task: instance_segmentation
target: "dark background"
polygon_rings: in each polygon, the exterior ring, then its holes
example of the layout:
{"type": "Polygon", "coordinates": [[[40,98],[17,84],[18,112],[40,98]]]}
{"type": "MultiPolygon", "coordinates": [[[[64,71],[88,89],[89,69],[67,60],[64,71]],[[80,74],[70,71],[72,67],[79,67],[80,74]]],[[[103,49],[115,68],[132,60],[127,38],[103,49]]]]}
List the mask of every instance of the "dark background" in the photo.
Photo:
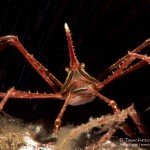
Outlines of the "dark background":
{"type": "MultiPolygon", "coordinates": [[[[78,59],[86,64],[86,71],[90,73],[92,76],[96,77],[116,61],[127,53],[127,51],[131,50],[143,42],[150,37],[150,1],[144,0],[106,0],[75,0],[45,0],[41,1],[33,0],[5,0],[0,6],[0,36],[12,34],[17,35],[24,46],[31,53],[63,83],[67,75],[64,69],[69,64],[68,51],[64,30],[64,24],[66,21],[72,30],[74,43],[78,59]]],[[[137,110],[141,116],[142,120],[148,128],[150,117],[150,110],[146,110],[150,107],[150,77],[150,67],[148,66],[133,73],[113,82],[101,91],[106,96],[115,100],[121,108],[126,108],[133,103],[135,104],[137,110]]],[[[52,92],[52,90],[32,68],[20,54],[15,49],[11,47],[0,53],[0,91],[6,91],[13,86],[18,90],[46,92],[52,92]]],[[[51,123],[53,123],[63,103],[62,101],[56,100],[11,100],[6,105],[4,110],[11,115],[29,122],[40,120],[47,120],[51,123]]],[[[69,106],[64,116],[63,121],[64,124],[80,124],[88,121],[89,117],[98,117],[104,114],[111,113],[111,109],[105,104],[97,99],[96,100],[88,104],[82,106],[74,107],[69,106]]],[[[149,50],[142,52],[149,54],[149,50]]]]}

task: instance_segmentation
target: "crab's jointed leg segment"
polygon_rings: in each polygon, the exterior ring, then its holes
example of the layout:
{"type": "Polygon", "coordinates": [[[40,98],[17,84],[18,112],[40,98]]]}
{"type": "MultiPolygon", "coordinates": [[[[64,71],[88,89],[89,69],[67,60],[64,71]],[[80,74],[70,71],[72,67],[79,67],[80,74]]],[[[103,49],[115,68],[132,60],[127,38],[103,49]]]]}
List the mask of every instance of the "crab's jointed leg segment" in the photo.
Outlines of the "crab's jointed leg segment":
{"type": "Polygon", "coordinates": [[[114,80],[124,75],[124,73],[126,74],[135,70],[141,67],[146,65],[146,64],[150,62],[150,58],[149,57],[138,54],[137,53],[139,52],[150,45],[150,39],[147,40],[132,51],[130,52],[118,61],[111,66],[103,73],[98,77],[100,77],[106,72],[107,74],[107,72],[115,70],[108,78],[101,82],[98,86],[99,89],[101,89],[107,85],[114,80]],[[136,64],[132,66],[131,65],[131,69],[129,66],[136,58],[141,59],[142,59],[141,61],[136,64]]]}
{"type": "Polygon", "coordinates": [[[61,122],[61,120],[65,111],[67,107],[69,102],[70,96],[71,95],[69,91],[69,94],[68,94],[62,107],[55,121],[54,131],[55,135],[57,135],[61,125],[62,120],[61,122]]]}
{"type": "Polygon", "coordinates": [[[0,46],[0,51],[2,50],[9,45],[14,46],[26,59],[31,65],[40,75],[52,88],[55,92],[58,92],[58,87],[59,89],[62,85],[62,83],[55,78],[57,77],[55,77],[40,63],[32,56],[34,55],[29,54],[27,51],[20,42],[17,37],[12,35],[10,35],[6,36],[0,37],[0,42],[1,48],[0,46]]]}
{"type": "Polygon", "coordinates": [[[0,109],[1,111],[8,100],[10,98],[15,98],[16,100],[27,99],[25,100],[36,99],[50,99],[48,100],[52,99],[56,99],[63,100],[63,98],[61,94],[59,93],[54,93],[56,94],[51,93],[51,94],[44,93],[40,93],[36,92],[38,93],[29,92],[19,91],[14,89],[14,87],[12,88],[5,93],[1,92],[0,93],[0,97],[4,98],[2,100],[1,102],[0,100],[0,109]]]}

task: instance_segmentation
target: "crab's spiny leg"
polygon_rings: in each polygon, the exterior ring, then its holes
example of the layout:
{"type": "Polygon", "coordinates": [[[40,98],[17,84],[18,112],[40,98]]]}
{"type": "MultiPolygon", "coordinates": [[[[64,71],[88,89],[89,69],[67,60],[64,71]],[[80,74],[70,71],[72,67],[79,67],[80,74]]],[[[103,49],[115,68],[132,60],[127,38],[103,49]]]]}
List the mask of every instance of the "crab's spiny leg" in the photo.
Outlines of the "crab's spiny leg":
{"type": "Polygon", "coordinates": [[[9,90],[7,92],[0,103],[0,111],[2,111],[4,106],[12,93],[13,93],[14,89],[14,87],[9,90]]]}
{"type": "Polygon", "coordinates": [[[62,121],[61,120],[66,109],[68,105],[70,98],[70,92],[69,92],[62,107],[55,121],[55,123],[54,127],[55,125],[54,130],[55,135],[57,135],[60,128],[61,123],[62,121]]]}
{"type": "Polygon", "coordinates": [[[132,52],[128,52],[130,56],[134,57],[135,58],[143,60],[149,63],[150,65],[150,57],[145,55],[137,54],[132,52]]]}
{"type": "MultiPolygon", "coordinates": [[[[122,62],[128,58],[129,56],[129,54],[127,54],[122,58],[120,59],[107,69],[110,71],[114,71],[112,70],[119,67],[118,66],[122,64],[122,62]]],[[[142,50],[150,45],[150,39],[147,39],[147,40],[136,48],[132,51],[130,52],[137,53],[138,53],[142,50]]],[[[102,72],[102,74],[103,74],[103,73],[102,72]]]]}
{"type": "MultiPolygon", "coordinates": [[[[89,90],[92,92],[93,92],[94,95],[100,98],[100,100],[102,100],[108,104],[112,109],[115,114],[117,114],[121,112],[121,111],[118,106],[116,102],[114,100],[110,99],[98,92],[94,90],[89,86],[89,90]]],[[[127,135],[131,137],[135,137],[136,135],[135,134],[125,122],[122,124],[121,130],[122,129],[126,134],[127,135]]]]}
{"type": "Polygon", "coordinates": [[[108,130],[107,133],[102,136],[100,140],[95,143],[91,144],[85,148],[87,149],[85,150],[95,150],[99,147],[103,145],[101,144],[103,144],[111,138],[116,131],[119,125],[119,123],[116,124],[116,125],[108,130]]]}
{"type": "Polygon", "coordinates": [[[140,132],[141,133],[145,136],[149,135],[148,134],[143,123],[142,123],[140,118],[136,110],[135,109],[133,103],[132,105],[132,109],[129,113],[129,115],[137,126],[140,132]]]}
{"type": "MultiPolygon", "coordinates": [[[[33,99],[58,99],[63,100],[63,96],[62,95],[58,93],[53,93],[55,94],[51,93],[50,94],[46,93],[40,93],[36,92],[36,93],[28,91],[30,92],[28,92],[15,90],[13,87],[12,89],[11,89],[7,92],[6,93],[2,92],[0,92],[0,96],[1,98],[5,98],[8,93],[9,93],[9,98],[15,98],[16,100],[19,99],[17,100],[24,99],[30,99],[28,100],[33,99]]],[[[3,100],[0,102],[1,103],[3,100]]]]}
{"type": "Polygon", "coordinates": [[[130,116],[131,114],[135,112],[134,106],[132,104],[131,106],[126,109],[125,109],[121,111],[117,114],[112,115],[111,117],[115,116],[114,117],[115,119],[113,120],[116,120],[116,124],[113,126],[109,128],[108,132],[101,137],[96,143],[91,144],[88,146],[87,146],[86,150],[91,150],[99,148],[103,144],[108,140],[110,140],[113,135],[119,127],[121,127],[123,122],[124,122],[128,115],[130,116]]]}
{"type": "MultiPolygon", "coordinates": [[[[100,99],[104,101],[111,107],[112,107],[112,108],[115,114],[116,113],[120,113],[121,111],[118,106],[116,102],[115,101],[110,99],[103,95],[99,93],[97,95],[100,99]]],[[[125,134],[129,136],[129,137],[133,137],[132,138],[136,136],[135,134],[128,125],[124,122],[123,122],[121,127],[119,128],[122,129],[125,133],[125,134]]]]}
{"type": "Polygon", "coordinates": [[[14,46],[26,59],[32,66],[40,75],[52,88],[56,93],[58,91],[58,87],[61,87],[62,85],[49,71],[40,63],[32,56],[34,55],[29,54],[27,51],[20,42],[17,37],[12,35],[10,35],[6,36],[0,37],[0,43],[1,45],[0,50],[3,50],[8,44],[14,46]]]}
{"type": "MultiPolygon", "coordinates": [[[[114,73],[111,75],[105,80],[98,85],[99,89],[103,88],[104,87],[114,80],[123,75],[125,70],[127,70],[127,68],[131,63],[131,62],[135,60],[136,58],[131,56],[129,52],[128,54],[114,64],[110,67],[103,73],[98,77],[101,77],[104,73],[108,73],[109,71],[113,71],[115,69],[114,73]]],[[[132,51],[130,52],[133,53],[137,53],[144,49],[146,47],[150,45],[150,39],[147,40],[139,46],[132,51]]],[[[134,71],[134,68],[133,69],[134,71]]]]}
{"type": "Polygon", "coordinates": [[[107,131],[107,133],[102,136],[98,141],[91,144],[87,146],[86,145],[86,150],[94,150],[101,146],[108,140],[110,140],[110,139],[116,131],[128,117],[129,114],[134,112],[133,104],[131,106],[123,110],[118,113],[116,113],[112,115],[103,116],[99,118],[94,119],[85,124],[83,124],[72,129],[71,130],[69,134],[64,138],[62,142],[57,148],[57,150],[65,149],[64,148],[65,144],[70,140],[75,139],[81,135],[83,133],[89,132],[93,127],[101,127],[101,131],[103,132],[107,131]]]}
{"type": "MultiPolygon", "coordinates": [[[[143,67],[147,65],[148,63],[146,61],[142,60],[133,65],[129,65],[131,66],[129,68],[125,68],[122,73],[123,74],[121,74],[115,79],[114,80],[118,79],[122,77],[135,71],[138,70],[138,69],[143,67]]],[[[98,78],[101,82],[105,77],[105,76],[113,72],[114,71],[108,69],[103,72],[103,73],[98,76],[98,78]]]]}
{"type": "Polygon", "coordinates": [[[133,65],[132,65],[128,68],[126,68],[124,69],[122,74],[119,74],[121,75],[116,78],[117,79],[121,77],[131,73],[147,65],[148,63],[145,61],[142,60],[137,63],[133,65]]]}
{"type": "MultiPolygon", "coordinates": [[[[132,110],[133,108],[131,115],[130,115],[133,120],[137,126],[140,132],[144,135],[146,135],[146,130],[140,119],[140,118],[137,113],[136,110],[135,111],[133,104],[132,106],[132,110]]],[[[117,105],[117,103],[113,100],[110,99],[99,93],[96,95],[102,100],[109,104],[110,108],[111,106],[112,108],[115,113],[119,113],[120,111],[120,110],[117,105]]],[[[121,128],[125,133],[131,137],[135,137],[134,133],[133,132],[130,128],[126,123],[123,123],[121,127],[121,128]]]]}

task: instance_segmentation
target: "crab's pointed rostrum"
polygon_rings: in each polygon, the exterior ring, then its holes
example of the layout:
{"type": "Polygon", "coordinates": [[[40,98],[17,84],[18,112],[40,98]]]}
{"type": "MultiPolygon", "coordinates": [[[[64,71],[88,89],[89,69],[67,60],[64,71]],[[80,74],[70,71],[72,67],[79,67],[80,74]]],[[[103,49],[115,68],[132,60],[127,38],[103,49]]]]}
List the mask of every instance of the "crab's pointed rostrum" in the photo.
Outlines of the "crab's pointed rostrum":
{"type": "Polygon", "coordinates": [[[66,34],[68,45],[69,50],[70,62],[70,68],[73,70],[77,70],[79,66],[79,63],[77,58],[75,54],[73,43],[70,30],[66,22],[64,25],[64,26],[66,34]]]}

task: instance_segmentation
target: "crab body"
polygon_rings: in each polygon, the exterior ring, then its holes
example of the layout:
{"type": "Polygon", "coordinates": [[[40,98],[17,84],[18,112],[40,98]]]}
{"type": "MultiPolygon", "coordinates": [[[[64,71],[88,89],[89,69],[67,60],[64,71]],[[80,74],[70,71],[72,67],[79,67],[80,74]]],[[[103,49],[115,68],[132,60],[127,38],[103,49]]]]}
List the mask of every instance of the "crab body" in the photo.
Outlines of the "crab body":
{"type": "MultiPolygon", "coordinates": [[[[86,103],[88,103],[94,100],[95,96],[91,90],[89,89],[92,89],[98,91],[97,84],[99,84],[99,81],[95,79],[96,78],[90,76],[84,69],[84,64],[81,64],[78,69],[79,70],[75,70],[75,71],[68,68],[66,70],[68,74],[68,75],[65,82],[62,87],[61,92],[63,95],[66,95],[70,92],[68,91],[72,91],[72,96],[71,94],[70,99],[68,103],[68,104],[73,106],[82,105],[86,103]]],[[[63,96],[65,97],[67,96],[63,96]]]]}

